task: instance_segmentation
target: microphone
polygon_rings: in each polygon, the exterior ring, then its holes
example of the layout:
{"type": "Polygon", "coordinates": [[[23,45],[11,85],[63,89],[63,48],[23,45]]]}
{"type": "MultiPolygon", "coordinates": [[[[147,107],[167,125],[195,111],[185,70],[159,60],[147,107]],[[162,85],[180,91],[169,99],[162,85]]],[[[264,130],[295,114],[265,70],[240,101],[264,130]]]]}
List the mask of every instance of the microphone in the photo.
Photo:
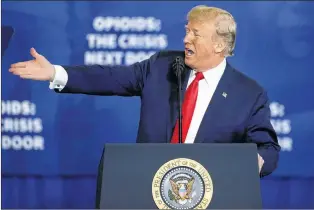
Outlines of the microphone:
{"type": "Polygon", "coordinates": [[[182,73],[184,72],[185,66],[184,62],[182,57],[178,56],[177,56],[173,65],[178,82],[178,99],[179,103],[178,112],[178,119],[179,127],[178,131],[179,141],[180,145],[182,142],[182,99],[181,95],[182,85],[182,73]]]}
{"type": "Polygon", "coordinates": [[[179,56],[177,56],[174,62],[173,67],[175,71],[175,73],[177,77],[177,78],[181,77],[182,72],[183,73],[185,65],[184,62],[183,58],[179,56]]]}

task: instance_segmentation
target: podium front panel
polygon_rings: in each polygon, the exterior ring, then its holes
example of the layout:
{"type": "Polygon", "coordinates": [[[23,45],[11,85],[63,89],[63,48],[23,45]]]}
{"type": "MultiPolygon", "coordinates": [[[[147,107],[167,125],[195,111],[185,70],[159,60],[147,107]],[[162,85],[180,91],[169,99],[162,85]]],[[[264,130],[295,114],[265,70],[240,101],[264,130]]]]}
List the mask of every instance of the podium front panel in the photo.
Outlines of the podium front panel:
{"type": "MultiPolygon", "coordinates": [[[[132,208],[143,209],[157,209],[156,198],[160,198],[160,202],[167,203],[165,196],[169,196],[170,192],[172,197],[180,197],[187,187],[177,188],[177,193],[173,193],[173,186],[163,186],[165,192],[153,196],[154,192],[154,180],[156,189],[162,185],[161,181],[162,177],[158,177],[158,173],[163,176],[163,180],[169,179],[170,169],[174,169],[184,175],[184,171],[190,172],[195,174],[193,168],[185,167],[181,164],[187,164],[183,161],[180,162],[181,167],[175,167],[176,162],[170,162],[177,160],[188,160],[189,164],[194,161],[202,166],[210,176],[210,180],[206,178],[201,182],[198,180],[205,177],[203,171],[198,170],[198,176],[192,180],[195,186],[195,193],[205,194],[208,198],[193,204],[191,197],[189,203],[182,205],[183,200],[177,200],[171,204],[173,209],[185,209],[190,206],[202,208],[202,202],[208,203],[207,209],[211,209],[226,208],[226,209],[243,208],[257,209],[262,207],[260,187],[257,160],[257,152],[256,145],[252,144],[141,144],[109,144],[105,146],[102,163],[99,205],[99,208],[106,209],[128,209],[132,208]],[[206,184],[200,187],[196,183],[206,184]],[[166,163],[172,163],[166,167],[166,163]]],[[[178,181],[181,178],[172,176],[178,181]]],[[[185,177],[189,177],[188,173],[185,177]]]]}

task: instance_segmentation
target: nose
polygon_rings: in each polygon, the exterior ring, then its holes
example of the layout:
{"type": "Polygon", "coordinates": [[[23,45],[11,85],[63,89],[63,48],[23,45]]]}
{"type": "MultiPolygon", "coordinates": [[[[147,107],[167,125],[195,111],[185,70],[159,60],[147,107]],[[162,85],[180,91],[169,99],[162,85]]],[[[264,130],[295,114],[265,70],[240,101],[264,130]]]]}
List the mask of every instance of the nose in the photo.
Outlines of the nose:
{"type": "Polygon", "coordinates": [[[186,32],[186,34],[183,40],[184,44],[187,44],[191,42],[191,37],[188,32],[187,34],[186,32]]]}

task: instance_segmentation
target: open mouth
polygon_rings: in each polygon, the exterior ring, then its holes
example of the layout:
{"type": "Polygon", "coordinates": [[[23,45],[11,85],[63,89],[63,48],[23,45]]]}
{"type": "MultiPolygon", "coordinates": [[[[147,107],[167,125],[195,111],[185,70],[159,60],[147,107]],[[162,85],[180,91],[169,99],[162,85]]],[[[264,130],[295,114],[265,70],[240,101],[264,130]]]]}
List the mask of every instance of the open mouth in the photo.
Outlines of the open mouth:
{"type": "Polygon", "coordinates": [[[185,52],[186,56],[190,56],[194,55],[194,51],[190,50],[192,49],[186,48],[185,47],[185,52]]]}

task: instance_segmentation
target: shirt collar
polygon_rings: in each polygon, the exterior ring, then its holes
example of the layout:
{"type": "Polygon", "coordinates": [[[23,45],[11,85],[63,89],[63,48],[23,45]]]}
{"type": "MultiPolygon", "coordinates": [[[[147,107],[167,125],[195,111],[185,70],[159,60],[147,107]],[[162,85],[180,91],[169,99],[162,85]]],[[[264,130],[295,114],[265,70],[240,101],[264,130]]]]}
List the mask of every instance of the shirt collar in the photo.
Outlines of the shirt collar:
{"type": "MultiPolygon", "coordinates": [[[[226,67],[226,59],[224,59],[219,65],[213,68],[206,70],[208,71],[203,72],[204,78],[205,79],[207,84],[209,84],[213,81],[215,81],[219,82],[220,79],[223,74],[226,67]]],[[[195,77],[196,71],[193,70],[190,76],[193,77],[195,77]]]]}

